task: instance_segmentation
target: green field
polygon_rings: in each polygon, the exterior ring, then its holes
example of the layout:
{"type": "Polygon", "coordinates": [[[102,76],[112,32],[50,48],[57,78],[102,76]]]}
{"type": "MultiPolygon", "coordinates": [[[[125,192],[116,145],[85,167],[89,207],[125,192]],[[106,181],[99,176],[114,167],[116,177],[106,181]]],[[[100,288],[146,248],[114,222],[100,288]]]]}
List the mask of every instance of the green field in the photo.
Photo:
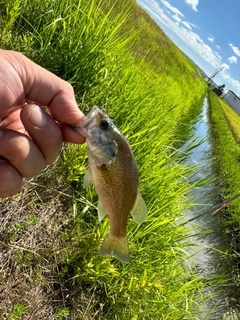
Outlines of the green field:
{"type": "Polygon", "coordinates": [[[221,100],[218,101],[223,109],[224,113],[226,119],[229,124],[229,127],[236,141],[236,142],[240,143],[240,118],[239,114],[228,105],[225,101],[221,100]]]}
{"type": "MultiPolygon", "coordinates": [[[[239,137],[240,118],[238,114],[227,104],[213,93],[211,91],[209,95],[210,113],[210,118],[212,130],[212,139],[214,151],[214,165],[215,171],[218,176],[218,183],[221,184],[221,191],[223,196],[223,200],[228,200],[238,195],[240,191],[240,179],[239,175],[240,153],[239,137]]],[[[232,277],[236,285],[239,286],[239,255],[240,218],[239,214],[240,202],[240,197],[237,197],[236,199],[229,203],[222,216],[220,214],[220,219],[223,226],[224,233],[229,236],[229,246],[227,249],[229,256],[228,262],[232,270],[232,277]]]]}
{"type": "Polygon", "coordinates": [[[128,231],[131,261],[128,265],[124,265],[112,257],[104,258],[99,255],[99,247],[108,227],[108,219],[97,222],[97,196],[93,188],[82,189],[82,181],[88,165],[87,161],[86,146],[66,145],[58,160],[37,178],[27,180],[21,193],[9,199],[1,200],[2,213],[0,228],[0,245],[2,254],[0,265],[0,311],[1,319],[39,319],[175,319],[199,319],[199,308],[208,297],[202,294],[202,288],[207,287],[208,280],[197,276],[194,269],[187,267],[188,254],[185,249],[189,243],[188,230],[175,224],[192,204],[187,195],[192,187],[188,179],[193,169],[183,165],[176,154],[176,147],[182,145],[190,135],[191,127],[200,111],[207,88],[201,75],[186,57],[163,33],[144,11],[138,7],[134,1],[109,1],[107,6],[104,1],[63,0],[0,0],[0,18],[1,32],[0,36],[1,48],[20,51],[33,60],[72,84],[80,107],[85,113],[95,104],[103,106],[130,143],[139,167],[141,193],[146,201],[150,213],[147,219],[140,227],[129,218],[128,231]]]}

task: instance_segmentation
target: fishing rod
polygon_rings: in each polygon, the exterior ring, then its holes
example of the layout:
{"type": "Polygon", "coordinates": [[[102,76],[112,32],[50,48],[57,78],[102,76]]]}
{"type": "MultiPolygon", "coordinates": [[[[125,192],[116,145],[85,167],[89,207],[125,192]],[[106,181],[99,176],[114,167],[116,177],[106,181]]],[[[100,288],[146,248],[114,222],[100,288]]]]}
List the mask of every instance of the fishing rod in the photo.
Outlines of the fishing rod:
{"type": "Polygon", "coordinates": [[[211,212],[212,215],[214,215],[216,214],[224,208],[231,202],[239,197],[240,197],[240,194],[237,194],[231,198],[226,200],[220,204],[215,205],[209,209],[208,209],[196,216],[192,218],[181,224],[181,226],[183,226],[190,222],[191,222],[200,217],[206,214],[211,212]]]}

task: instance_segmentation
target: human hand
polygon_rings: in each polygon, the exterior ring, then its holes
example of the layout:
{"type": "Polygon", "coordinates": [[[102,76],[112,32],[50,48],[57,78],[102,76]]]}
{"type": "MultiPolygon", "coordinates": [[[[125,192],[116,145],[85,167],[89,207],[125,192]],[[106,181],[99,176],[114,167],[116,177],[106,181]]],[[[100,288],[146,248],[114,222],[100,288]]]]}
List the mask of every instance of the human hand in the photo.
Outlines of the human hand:
{"type": "Polygon", "coordinates": [[[71,127],[80,122],[85,117],[78,108],[71,85],[56,76],[28,59],[20,53],[12,51],[0,50],[0,199],[14,195],[21,189],[24,177],[31,177],[37,175],[42,171],[44,166],[53,162],[57,157],[62,146],[63,141],[75,143],[83,143],[86,139],[74,131],[71,127]],[[49,114],[39,107],[36,105],[47,107],[49,114]],[[26,104],[26,101],[32,102],[26,104]]]}

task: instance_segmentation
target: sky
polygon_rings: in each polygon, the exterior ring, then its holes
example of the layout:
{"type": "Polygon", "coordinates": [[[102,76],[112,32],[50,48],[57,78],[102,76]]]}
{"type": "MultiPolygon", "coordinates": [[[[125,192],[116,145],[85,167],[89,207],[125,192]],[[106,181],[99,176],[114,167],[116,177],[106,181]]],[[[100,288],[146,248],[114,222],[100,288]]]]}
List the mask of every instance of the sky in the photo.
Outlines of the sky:
{"type": "Polygon", "coordinates": [[[136,2],[151,16],[170,39],[197,64],[203,69],[208,76],[212,75],[218,68],[223,67],[222,71],[214,78],[214,82],[220,85],[225,84],[226,90],[231,90],[240,96],[240,0],[140,0],[136,2]]]}

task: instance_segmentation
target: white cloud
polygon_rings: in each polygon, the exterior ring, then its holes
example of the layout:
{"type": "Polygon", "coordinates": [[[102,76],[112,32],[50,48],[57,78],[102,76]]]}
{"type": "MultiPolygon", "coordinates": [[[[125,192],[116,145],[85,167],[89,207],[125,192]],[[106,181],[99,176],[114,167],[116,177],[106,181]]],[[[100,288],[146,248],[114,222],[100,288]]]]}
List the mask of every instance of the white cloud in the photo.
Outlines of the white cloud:
{"type": "Polygon", "coordinates": [[[229,69],[229,67],[227,64],[228,68],[224,68],[221,73],[221,74],[225,81],[227,81],[232,87],[233,85],[234,90],[238,90],[236,91],[240,92],[240,83],[239,81],[232,78],[231,75],[225,70],[229,69]]]}
{"type": "Polygon", "coordinates": [[[237,57],[233,56],[232,56],[228,58],[228,61],[232,64],[233,63],[237,63],[237,57]]]}
{"type": "Polygon", "coordinates": [[[216,48],[220,50],[222,48],[218,45],[216,45],[216,48]]]}
{"type": "MultiPolygon", "coordinates": [[[[165,12],[167,11],[160,7],[156,0],[138,0],[138,2],[155,20],[159,25],[163,25],[167,27],[179,37],[189,46],[195,51],[204,59],[209,63],[215,68],[219,66],[222,62],[221,57],[218,53],[213,51],[207,44],[205,44],[198,34],[192,31],[189,27],[193,27],[197,28],[199,27],[188,22],[184,21],[185,28],[184,28],[175,23],[172,17],[176,15],[168,16],[165,12]]],[[[162,3],[175,14],[179,16],[184,16],[177,8],[173,7],[165,0],[161,0],[162,3]]]]}
{"type": "Polygon", "coordinates": [[[177,9],[178,8],[172,6],[169,2],[165,0],[161,0],[162,3],[169,9],[174,13],[183,17],[185,16],[177,9]]]}
{"type": "Polygon", "coordinates": [[[217,56],[219,60],[222,60],[222,58],[217,51],[213,51],[213,52],[216,56],[216,58],[217,56]]]}
{"type": "Polygon", "coordinates": [[[183,30],[182,28],[182,32],[181,34],[179,33],[178,35],[183,38],[184,41],[195,51],[204,59],[210,63],[214,68],[218,67],[221,62],[222,59],[218,52],[212,50],[210,46],[205,43],[204,42],[199,35],[194,32],[190,30],[183,30]]]}
{"type": "Polygon", "coordinates": [[[229,81],[232,85],[232,86],[238,90],[240,93],[240,82],[230,77],[230,79],[229,77],[227,81],[229,81]]]}
{"type": "Polygon", "coordinates": [[[197,12],[198,11],[197,8],[199,1],[200,0],[185,0],[186,3],[191,6],[193,10],[197,12]]]}
{"type": "MultiPolygon", "coordinates": [[[[181,21],[181,24],[178,20],[184,16],[177,8],[173,7],[165,0],[161,0],[165,7],[160,7],[159,3],[155,0],[137,0],[137,2],[142,8],[146,10],[149,14],[157,23],[164,30],[169,30],[174,33],[184,42],[189,46],[207,62],[211,65],[214,69],[219,68],[220,65],[224,65],[224,68],[221,72],[221,76],[224,81],[228,82],[232,89],[240,92],[240,82],[232,78],[228,72],[229,68],[230,68],[228,64],[223,64],[221,55],[216,51],[213,50],[210,46],[206,44],[198,34],[189,28],[189,26],[196,28],[199,27],[191,23],[185,21],[181,21]],[[172,12],[172,14],[166,14],[167,10],[172,12]],[[176,19],[177,15],[179,19],[176,19]]],[[[234,50],[238,50],[240,57],[240,49],[239,49],[231,44],[228,45],[234,50]]],[[[220,46],[216,45],[216,49],[220,49],[220,46]]],[[[211,34],[210,37],[214,39],[214,38],[211,34]]]]}
{"type": "Polygon", "coordinates": [[[185,21],[181,22],[190,30],[192,30],[191,23],[185,21]]]}
{"type": "Polygon", "coordinates": [[[212,37],[208,37],[208,40],[213,43],[214,42],[214,38],[212,37]]]}
{"type": "Polygon", "coordinates": [[[240,56],[240,49],[232,44],[233,43],[229,43],[229,45],[232,49],[234,53],[238,56],[240,56]]]}
{"type": "Polygon", "coordinates": [[[190,30],[192,30],[192,27],[200,29],[198,26],[192,23],[186,21],[182,21],[182,25],[183,24],[190,30]]]}
{"type": "Polygon", "coordinates": [[[181,22],[181,18],[176,14],[175,14],[172,16],[177,22],[181,22]]]}
{"type": "Polygon", "coordinates": [[[223,69],[223,73],[231,67],[227,64],[225,62],[224,64],[223,62],[221,66],[223,69]]]}

